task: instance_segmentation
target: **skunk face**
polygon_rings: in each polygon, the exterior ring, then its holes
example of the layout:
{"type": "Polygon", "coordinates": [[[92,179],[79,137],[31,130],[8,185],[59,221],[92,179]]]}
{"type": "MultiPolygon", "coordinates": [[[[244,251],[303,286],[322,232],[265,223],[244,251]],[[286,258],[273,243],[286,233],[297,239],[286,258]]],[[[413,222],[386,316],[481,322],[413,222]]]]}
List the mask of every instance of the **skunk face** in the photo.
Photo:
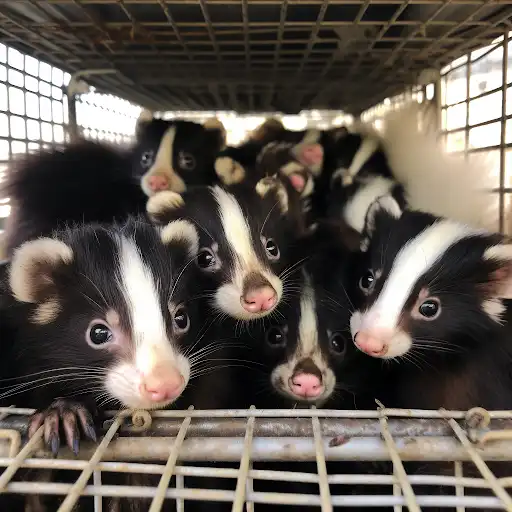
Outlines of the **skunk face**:
{"type": "Polygon", "coordinates": [[[131,221],[124,227],[108,229],[101,227],[87,226],[60,233],[51,238],[42,238],[23,244],[14,254],[9,271],[10,288],[13,296],[26,309],[29,320],[19,333],[24,341],[17,357],[25,373],[46,372],[55,378],[56,393],[91,394],[98,402],[119,404],[124,407],[151,409],[165,407],[179,398],[187,386],[191,375],[191,349],[203,324],[195,301],[197,276],[195,267],[186,264],[197,256],[198,236],[193,225],[184,221],[169,224],[160,234],[150,224],[131,221]]]}
{"type": "Polygon", "coordinates": [[[270,190],[260,195],[254,188],[241,186],[228,190],[216,186],[195,189],[181,196],[170,193],[157,194],[148,203],[148,212],[154,219],[163,224],[178,218],[188,219],[196,226],[199,234],[199,250],[196,264],[208,281],[212,291],[210,295],[212,306],[218,312],[240,320],[250,320],[263,317],[271,313],[281,301],[284,284],[283,273],[286,269],[288,245],[294,233],[287,215],[287,202],[286,191],[279,195],[270,190]]]}
{"type": "Polygon", "coordinates": [[[362,247],[366,254],[366,267],[358,277],[358,286],[366,298],[364,306],[353,313],[350,324],[353,341],[360,350],[374,357],[388,359],[413,357],[415,353],[421,358],[457,356],[484,341],[489,342],[489,334],[499,328],[505,311],[503,300],[510,298],[512,247],[499,236],[445,219],[418,212],[406,211],[402,213],[397,203],[388,195],[373,204],[368,213],[362,247]]]}
{"type": "Polygon", "coordinates": [[[189,121],[166,121],[158,119],[154,119],[148,122],[139,123],[137,130],[137,143],[133,150],[132,156],[135,175],[140,178],[143,191],[149,196],[164,190],[169,190],[180,193],[184,192],[189,186],[198,185],[209,185],[215,181],[215,175],[213,167],[215,156],[223,144],[223,134],[220,126],[208,127],[189,121]]]}

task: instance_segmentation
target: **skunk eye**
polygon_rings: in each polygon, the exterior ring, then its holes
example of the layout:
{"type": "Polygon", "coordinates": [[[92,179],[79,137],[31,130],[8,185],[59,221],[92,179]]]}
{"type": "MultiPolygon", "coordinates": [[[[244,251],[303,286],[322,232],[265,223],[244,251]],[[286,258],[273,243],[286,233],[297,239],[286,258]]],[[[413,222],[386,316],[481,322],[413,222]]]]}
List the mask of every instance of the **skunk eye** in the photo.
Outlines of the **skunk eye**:
{"type": "Polygon", "coordinates": [[[334,354],[339,355],[343,354],[345,352],[346,346],[346,342],[344,337],[339,333],[334,333],[331,337],[329,341],[330,349],[334,354]]]}
{"type": "Polygon", "coordinates": [[[280,347],[285,345],[286,341],[285,335],[281,329],[277,327],[272,327],[265,332],[266,341],[270,346],[275,347],[280,347]]]}
{"type": "Polygon", "coordinates": [[[441,309],[440,303],[438,299],[432,298],[426,300],[419,306],[418,310],[421,316],[428,320],[432,320],[438,317],[440,313],[441,309]]]}
{"type": "Polygon", "coordinates": [[[194,156],[188,153],[181,151],[179,154],[178,159],[178,163],[179,167],[185,170],[190,170],[188,171],[195,169],[196,165],[196,162],[194,156]]]}
{"type": "Polygon", "coordinates": [[[173,316],[173,323],[175,328],[178,332],[183,333],[187,332],[190,326],[190,320],[185,308],[186,307],[180,306],[174,311],[173,316]]]}
{"type": "Polygon", "coordinates": [[[212,250],[208,248],[204,248],[199,251],[197,258],[197,263],[200,268],[205,269],[209,268],[215,265],[216,261],[215,257],[212,250]]]}
{"type": "Polygon", "coordinates": [[[146,169],[150,167],[153,163],[153,159],[154,153],[151,149],[150,151],[146,151],[142,154],[140,163],[142,167],[146,169]]]}
{"type": "Polygon", "coordinates": [[[114,336],[110,328],[107,324],[100,321],[93,321],[88,329],[86,337],[87,341],[91,346],[96,347],[103,345],[112,341],[114,336]]]}
{"type": "Polygon", "coordinates": [[[262,242],[265,248],[268,258],[272,260],[277,260],[280,256],[280,252],[279,248],[272,238],[267,239],[263,238],[262,242]]]}
{"type": "Polygon", "coordinates": [[[374,274],[372,270],[368,270],[360,279],[359,284],[360,289],[366,294],[370,293],[373,288],[375,282],[375,278],[374,274]]]}

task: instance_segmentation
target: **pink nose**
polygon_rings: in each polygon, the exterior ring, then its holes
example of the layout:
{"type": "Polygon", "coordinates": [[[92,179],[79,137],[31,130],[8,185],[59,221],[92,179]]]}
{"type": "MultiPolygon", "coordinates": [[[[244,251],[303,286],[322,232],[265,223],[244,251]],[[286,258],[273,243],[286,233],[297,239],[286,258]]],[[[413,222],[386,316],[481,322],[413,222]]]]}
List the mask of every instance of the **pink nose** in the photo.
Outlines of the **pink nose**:
{"type": "Polygon", "coordinates": [[[291,183],[295,190],[299,191],[297,192],[301,192],[305,189],[306,181],[305,179],[301,174],[295,173],[289,177],[291,183]]]}
{"type": "Polygon", "coordinates": [[[307,397],[311,397],[313,398],[319,396],[323,390],[323,386],[319,377],[309,373],[300,373],[292,378],[290,385],[292,392],[299,396],[307,397]]]}
{"type": "Polygon", "coordinates": [[[249,312],[254,313],[269,311],[277,304],[277,295],[274,289],[269,286],[262,286],[248,291],[242,298],[241,302],[244,309],[249,312]]]}
{"type": "Polygon", "coordinates": [[[386,354],[388,350],[388,346],[384,339],[376,334],[362,331],[356,333],[354,338],[354,342],[359,349],[367,354],[375,357],[382,356],[386,354]]]}
{"type": "Polygon", "coordinates": [[[306,165],[314,165],[322,163],[323,157],[324,155],[322,146],[319,144],[313,144],[305,146],[303,149],[300,156],[301,161],[306,165]]]}
{"type": "Polygon", "coordinates": [[[153,175],[148,178],[148,185],[150,189],[154,192],[165,190],[168,188],[168,181],[164,176],[158,175],[153,175]]]}
{"type": "Polygon", "coordinates": [[[182,393],[184,382],[184,378],[178,370],[172,367],[165,368],[162,366],[158,366],[149,374],[145,375],[143,380],[139,386],[139,390],[142,396],[155,403],[168,401],[176,399],[182,393]]]}

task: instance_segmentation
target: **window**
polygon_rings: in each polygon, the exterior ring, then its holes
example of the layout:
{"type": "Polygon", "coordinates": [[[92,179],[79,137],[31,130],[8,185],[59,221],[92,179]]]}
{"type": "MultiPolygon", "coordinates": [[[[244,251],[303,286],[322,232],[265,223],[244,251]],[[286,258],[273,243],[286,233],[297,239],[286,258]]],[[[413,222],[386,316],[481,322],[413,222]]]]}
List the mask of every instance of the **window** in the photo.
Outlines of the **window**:
{"type": "MultiPolygon", "coordinates": [[[[448,150],[464,152],[468,158],[478,158],[483,157],[492,165],[495,191],[502,212],[508,212],[512,196],[512,159],[509,154],[512,149],[512,70],[508,65],[512,56],[511,40],[500,37],[490,45],[476,50],[453,62],[442,70],[441,85],[442,132],[445,138],[448,150]]],[[[504,214],[497,221],[496,228],[510,234],[511,220],[504,214]]]]}

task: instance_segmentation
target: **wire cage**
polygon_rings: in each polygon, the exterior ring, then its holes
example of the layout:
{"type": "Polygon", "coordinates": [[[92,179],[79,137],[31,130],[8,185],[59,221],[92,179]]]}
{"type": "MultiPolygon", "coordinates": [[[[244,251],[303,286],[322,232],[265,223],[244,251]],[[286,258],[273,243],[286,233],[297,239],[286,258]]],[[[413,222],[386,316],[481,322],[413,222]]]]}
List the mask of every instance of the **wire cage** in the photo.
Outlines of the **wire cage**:
{"type": "Polygon", "coordinates": [[[405,506],[412,511],[430,507],[446,507],[462,511],[468,509],[512,509],[512,499],[505,488],[512,486],[512,477],[498,478],[491,469],[491,464],[512,459],[512,411],[487,411],[478,407],[466,412],[387,409],[380,405],[375,411],[343,411],[311,409],[276,410],[230,410],[198,411],[191,408],[185,411],[124,411],[105,419],[101,443],[84,445],[77,457],[65,451],[54,460],[42,448],[43,427],[25,444],[22,440],[29,409],[4,408],[0,410],[0,467],[6,468],[0,476],[0,491],[4,493],[59,495],[65,498],[58,511],[71,511],[80,496],[97,496],[95,512],[102,511],[101,497],[151,498],[150,512],[157,512],[166,498],[176,500],[177,510],[187,510],[187,501],[227,502],[232,511],[252,510],[262,505],[309,506],[325,512],[338,508],[389,507],[399,510],[405,506]],[[72,483],[15,481],[13,477],[20,468],[56,470],[75,470],[77,477],[72,483]],[[102,475],[113,473],[156,475],[158,479],[155,486],[102,485],[102,475]],[[310,494],[286,492],[257,492],[257,483],[265,481],[292,482],[317,485],[319,491],[310,494]],[[337,461],[354,462],[363,468],[366,462],[388,462],[387,470],[342,474],[329,468],[337,461]],[[287,470],[258,469],[258,463],[300,461],[314,463],[315,472],[287,470]],[[187,477],[195,477],[201,483],[213,477],[232,481],[232,490],[225,490],[187,486],[187,477]],[[414,461],[432,462],[431,473],[408,474],[407,465],[414,461]],[[214,467],[202,467],[191,463],[205,460],[218,462],[214,467]],[[451,471],[436,472],[437,463],[448,463],[451,471]],[[475,471],[465,477],[463,466],[470,462],[475,471]],[[358,485],[358,493],[348,494],[343,488],[358,485]],[[475,490],[491,491],[484,495],[472,495],[475,490]],[[431,487],[443,491],[430,494],[431,487]],[[175,486],[168,485],[174,475],[175,486]],[[422,485],[422,493],[414,489],[422,485]]]}

